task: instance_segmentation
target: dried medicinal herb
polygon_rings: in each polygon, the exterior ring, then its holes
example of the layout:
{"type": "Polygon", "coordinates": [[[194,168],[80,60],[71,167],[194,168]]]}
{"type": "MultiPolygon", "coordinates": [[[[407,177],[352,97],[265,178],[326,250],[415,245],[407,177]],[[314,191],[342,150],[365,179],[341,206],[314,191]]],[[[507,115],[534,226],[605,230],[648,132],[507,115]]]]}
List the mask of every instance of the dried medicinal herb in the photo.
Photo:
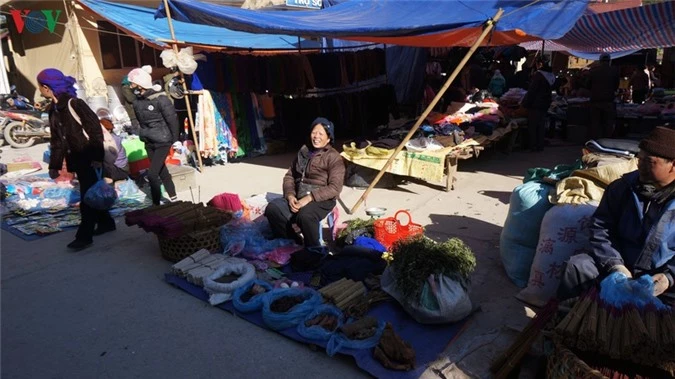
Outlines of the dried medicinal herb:
{"type": "Polygon", "coordinates": [[[457,238],[452,238],[442,243],[438,243],[424,236],[419,236],[397,241],[392,248],[393,259],[392,267],[397,287],[407,300],[418,301],[424,285],[431,274],[437,275],[441,274],[458,282],[466,289],[470,281],[470,276],[476,266],[476,259],[471,249],[461,240],[457,238]]]}

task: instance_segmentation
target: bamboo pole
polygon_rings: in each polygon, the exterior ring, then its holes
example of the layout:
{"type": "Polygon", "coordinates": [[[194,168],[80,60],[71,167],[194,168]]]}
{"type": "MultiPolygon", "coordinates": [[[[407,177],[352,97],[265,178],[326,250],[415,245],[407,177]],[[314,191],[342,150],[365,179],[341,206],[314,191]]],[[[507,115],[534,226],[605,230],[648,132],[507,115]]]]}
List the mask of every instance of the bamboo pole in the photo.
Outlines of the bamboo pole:
{"type": "Polygon", "coordinates": [[[404,146],[409,141],[425,119],[441,98],[470,58],[493,28],[496,23],[501,17],[504,11],[500,8],[492,19],[488,20],[481,34],[451,75],[435,97],[422,114],[403,140],[395,150],[383,167],[379,172],[370,185],[349,212],[349,214],[353,214],[359,207],[382,177],[404,146]]]}
{"type": "MultiPolygon", "coordinates": [[[[192,131],[192,135],[198,159],[199,167],[201,173],[203,170],[203,164],[201,155],[199,151],[199,147],[192,112],[189,93],[187,87],[184,75],[182,71],[178,70],[180,74],[183,90],[186,95],[185,100],[186,105],[188,114],[188,118],[192,131]]],[[[171,44],[175,54],[178,55],[178,47],[173,26],[172,21],[168,0],[163,0],[164,5],[167,19],[172,41],[174,41],[171,44]]]]}

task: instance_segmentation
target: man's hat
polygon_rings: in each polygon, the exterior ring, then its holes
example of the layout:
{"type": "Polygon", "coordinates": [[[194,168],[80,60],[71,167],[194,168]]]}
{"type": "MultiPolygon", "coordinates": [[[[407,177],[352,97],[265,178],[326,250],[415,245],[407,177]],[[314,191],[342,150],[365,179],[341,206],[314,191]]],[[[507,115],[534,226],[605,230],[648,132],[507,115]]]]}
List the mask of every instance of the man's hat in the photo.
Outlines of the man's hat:
{"type": "Polygon", "coordinates": [[[673,160],[675,160],[675,130],[663,126],[657,127],[644,139],[639,143],[639,148],[645,151],[651,155],[673,160]]]}

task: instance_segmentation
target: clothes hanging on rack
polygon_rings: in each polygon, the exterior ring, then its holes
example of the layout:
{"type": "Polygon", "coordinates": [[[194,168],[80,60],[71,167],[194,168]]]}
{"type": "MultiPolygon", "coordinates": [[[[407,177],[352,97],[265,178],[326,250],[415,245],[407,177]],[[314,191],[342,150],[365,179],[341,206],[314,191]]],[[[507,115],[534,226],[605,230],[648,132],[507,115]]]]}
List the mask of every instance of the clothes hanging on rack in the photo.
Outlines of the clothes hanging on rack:
{"type": "Polygon", "coordinates": [[[216,93],[215,92],[213,97],[211,91],[205,90],[199,95],[197,125],[198,125],[200,154],[205,158],[214,158],[223,162],[227,162],[231,153],[235,153],[238,149],[238,144],[231,131],[226,120],[228,113],[228,107],[225,97],[216,93]]]}

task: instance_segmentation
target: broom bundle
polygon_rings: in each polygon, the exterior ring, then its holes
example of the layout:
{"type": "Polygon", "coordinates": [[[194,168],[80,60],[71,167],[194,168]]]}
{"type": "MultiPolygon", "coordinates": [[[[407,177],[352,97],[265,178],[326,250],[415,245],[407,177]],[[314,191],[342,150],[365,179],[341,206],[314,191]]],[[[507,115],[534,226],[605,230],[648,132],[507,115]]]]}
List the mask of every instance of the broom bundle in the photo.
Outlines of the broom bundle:
{"type": "Polygon", "coordinates": [[[597,289],[592,289],[583,295],[571,310],[554,329],[554,338],[565,346],[586,352],[595,353],[615,359],[624,360],[647,366],[656,366],[666,362],[675,361],[675,325],[673,312],[667,309],[660,309],[654,306],[649,306],[639,309],[633,305],[618,307],[613,306],[601,300],[597,289]]]}
{"type": "Polygon", "coordinates": [[[128,213],[125,219],[127,225],[137,225],[147,232],[154,233],[160,237],[171,238],[177,238],[189,233],[223,225],[231,220],[231,215],[218,209],[188,202],[180,201],[159,206],[155,206],[128,213]]]}

